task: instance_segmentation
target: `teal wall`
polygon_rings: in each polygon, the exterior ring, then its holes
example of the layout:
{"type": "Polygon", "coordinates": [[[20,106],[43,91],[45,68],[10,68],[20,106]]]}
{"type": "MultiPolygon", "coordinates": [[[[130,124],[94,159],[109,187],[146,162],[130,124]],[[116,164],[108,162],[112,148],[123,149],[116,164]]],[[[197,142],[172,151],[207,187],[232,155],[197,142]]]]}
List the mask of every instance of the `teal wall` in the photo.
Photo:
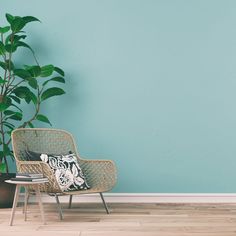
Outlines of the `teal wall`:
{"type": "Polygon", "coordinates": [[[77,141],[81,156],[92,158],[107,158],[115,160],[119,174],[118,184],[113,192],[160,192],[179,193],[236,192],[236,15],[236,1],[232,0],[73,0],[64,1],[51,0],[0,0],[1,22],[6,12],[18,15],[32,15],[41,19],[42,24],[33,23],[27,28],[31,37],[27,40],[36,50],[39,60],[42,64],[53,63],[63,68],[67,75],[66,95],[49,100],[44,109],[55,127],[65,129],[73,133],[77,141]]]}

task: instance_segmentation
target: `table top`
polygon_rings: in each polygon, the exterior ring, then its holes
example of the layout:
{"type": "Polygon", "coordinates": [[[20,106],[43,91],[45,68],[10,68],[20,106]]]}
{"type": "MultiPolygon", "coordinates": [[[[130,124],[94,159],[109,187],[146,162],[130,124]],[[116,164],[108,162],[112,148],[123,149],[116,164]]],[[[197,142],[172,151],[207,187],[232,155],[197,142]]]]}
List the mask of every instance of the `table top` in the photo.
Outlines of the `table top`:
{"type": "Polygon", "coordinates": [[[4,182],[11,184],[26,185],[32,185],[46,183],[48,182],[48,180],[34,181],[17,181],[7,180],[4,182]]]}

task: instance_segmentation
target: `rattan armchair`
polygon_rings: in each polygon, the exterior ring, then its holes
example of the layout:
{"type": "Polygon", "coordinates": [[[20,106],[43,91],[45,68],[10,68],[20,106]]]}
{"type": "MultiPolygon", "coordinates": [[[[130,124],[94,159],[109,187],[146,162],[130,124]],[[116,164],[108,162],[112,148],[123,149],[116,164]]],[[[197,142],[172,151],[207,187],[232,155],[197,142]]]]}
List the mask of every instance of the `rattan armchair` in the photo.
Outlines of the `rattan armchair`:
{"type": "Polygon", "coordinates": [[[69,195],[69,208],[71,208],[72,200],[72,195],[95,193],[99,193],[107,213],[110,214],[102,193],[111,190],[114,186],[116,182],[116,167],[112,160],[85,160],[80,157],[76,147],[75,142],[71,134],[63,130],[36,128],[21,128],[13,131],[12,134],[12,142],[13,150],[16,161],[17,171],[20,173],[43,173],[48,178],[49,182],[44,184],[40,185],[40,190],[50,195],[55,197],[59,213],[60,219],[63,219],[62,211],[58,196],[65,195],[69,195]],[[41,153],[50,153],[59,154],[72,152],[77,155],[79,164],[82,169],[87,181],[91,188],[87,190],[74,191],[66,192],[62,192],[51,169],[50,168],[47,163],[40,161],[25,161],[25,150],[29,150],[41,153]]]}

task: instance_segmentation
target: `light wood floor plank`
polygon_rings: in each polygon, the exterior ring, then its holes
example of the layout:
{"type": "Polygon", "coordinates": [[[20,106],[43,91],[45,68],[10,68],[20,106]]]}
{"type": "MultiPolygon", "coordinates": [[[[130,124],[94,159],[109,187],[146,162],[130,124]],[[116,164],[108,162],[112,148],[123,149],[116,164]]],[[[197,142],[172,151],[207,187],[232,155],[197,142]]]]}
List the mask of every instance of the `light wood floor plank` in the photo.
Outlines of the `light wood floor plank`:
{"type": "Polygon", "coordinates": [[[236,236],[236,204],[165,204],[137,204],[115,203],[109,204],[111,211],[110,215],[106,214],[102,205],[97,203],[92,204],[78,203],[72,205],[72,209],[67,209],[67,204],[63,205],[64,220],[60,222],[55,204],[49,203],[44,205],[46,225],[42,224],[40,212],[37,205],[29,204],[26,223],[24,220],[24,214],[22,214],[22,207],[17,207],[13,226],[9,226],[9,222],[11,209],[0,209],[0,232],[5,236],[15,236],[17,231],[17,236],[47,236],[51,235],[86,236],[170,236],[236,236]]]}

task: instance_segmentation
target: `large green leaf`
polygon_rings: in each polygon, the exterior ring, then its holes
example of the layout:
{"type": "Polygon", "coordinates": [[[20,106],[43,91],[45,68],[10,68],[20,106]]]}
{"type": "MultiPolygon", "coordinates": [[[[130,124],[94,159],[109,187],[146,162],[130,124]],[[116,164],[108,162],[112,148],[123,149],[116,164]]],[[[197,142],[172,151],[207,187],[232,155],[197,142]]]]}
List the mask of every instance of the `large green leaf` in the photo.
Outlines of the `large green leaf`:
{"type": "Polygon", "coordinates": [[[52,65],[46,65],[42,67],[41,68],[41,72],[40,76],[42,77],[46,77],[51,76],[54,70],[54,66],[52,65]]]}
{"type": "MultiPolygon", "coordinates": [[[[13,99],[16,103],[20,104],[21,102],[21,100],[17,97],[13,95],[8,96],[13,99]]],[[[12,105],[13,105],[13,104],[12,103],[12,105]]]]}
{"type": "Polygon", "coordinates": [[[0,103],[0,112],[6,110],[9,106],[8,105],[4,103],[0,103]]]}
{"type": "Polygon", "coordinates": [[[60,68],[58,67],[54,67],[54,71],[61,75],[61,76],[65,76],[65,75],[64,71],[60,68]]]}
{"type": "Polygon", "coordinates": [[[6,45],[11,43],[12,36],[14,39],[14,33],[9,34],[6,38],[5,41],[5,43],[6,45]]]}
{"type": "Polygon", "coordinates": [[[4,124],[2,125],[6,125],[11,127],[12,128],[16,127],[15,126],[15,125],[6,121],[1,122],[4,124]]]}
{"type": "Polygon", "coordinates": [[[15,75],[23,79],[26,79],[27,80],[31,78],[31,74],[29,73],[30,72],[24,69],[15,69],[14,71],[14,75],[15,75]]]}
{"type": "Polygon", "coordinates": [[[7,66],[5,62],[0,61],[0,67],[4,69],[5,71],[7,68],[7,66]]]}
{"type": "Polygon", "coordinates": [[[28,83],[32,88],[37,89],[38,88],[38,84],[36,79],[34,78],[30,78],[32,79],[29,79],[28,83]]]}
{"type": "Polygon", "coordinates": [[[31,97],[30,96],[26,96],[25,99],[25,100],[28,105],[31,101],[31,97]]]}
{"type": "Polygon", "coordinates": [[[0,151],[0,161],[4,156],[4,152],[2,151],[0,151]]]}
{"type": "Polygon", "coordinates": [[[16,44],[17,47],[24,47],[30,49],[32,53],[34,53],[33,49],[27,44],[21,41],[18,41],[16,44]]]}
{"type": "Polygon", "coordinates": [[[23,29],[26,24],[25,20],[21,17],[17,16],[12,20],[13,21],[9,24],[11,24],[11,28],[14,33],[18,32],[22,29],[23,29]]]}
{"type": "Polygon", "coordinates": [[[22,113],[23,112],[21,108],[20,108],[16,105],[12,103],[11,106],[15,107],[17,109],[22,113]]]}
{"type": "Polygon", "coordinates": [[[15,125],[6,121],[1,122],[4,124],[2,125],[4,125],[7,126],[5,125],[12,127],[10,128],[14,128],[15,126],[15,125]]]}
{"type": "Polygon", "coordinates": [[[5,111],[11,104],[11,98],[9,97],[4,97],[3,101],[0,103],[0,111],[5,111]]]}
{"type": "Polygon", "coordinates": [[[0,33],[5,34],[3,33],[7,33],[10,29],[10,27],[8,26],[4,26],[6,27],[0,27],[0,33]]]}
{"type": "Polygon", "coordinates": [[[13,52],[15,52],[17,49],[17,45],[9,43],[10,44],[5,45],[5,50],[10,53],[13,52]]]}
{"type": "Polygon", "coordinates": [[[65,83],[65,79],[63,77],[57,76],[59,77],[55,77],[44,82],[43,85],[44,87],[48,82],[53,81],[60,82],[61,83],[65,83]]]}
{"type": "Polygon", "coordinates": [[[12,33],[8,35],[5,40],[5,44],[11,44],[11,40],[13,36],[13,42],[14,44],[18,43],[21,39],[25,39],[27,36],[25,34],[21,35],[20,33],[20,35],[13,33],[12,33]]]}
{"type": "Polygon", "coordinates": [[[14,126],[13,128],[12,126],[5,123],[3,125],[9,129],[10,130],[14,130],[14,126]]]}
{"type": "Polygon", "coordinates": [[[6,44],[10,43],[10,40],[12,36],[13,35],[15,34],[10,34],[6,37],[5,41],[5,45],[6,44]]]}
{"type": "Polygon", "coordinates": [[[13,21],[15,17],[8,13],[6,13],[6,18],[9,23],[12,24],[13,21]]]}
{"type": "Polygon", "coordinates": [[[25,98],[26,94],[30,92],[28,91],[30,91],[28,87],[22,86],[18,87],[17,88],[13,90],[13,92],[16,96],[21,98],[25,98]]]}
{"type": "MultiPolygon", "coordinates": [[[[22,35],[20,35],[14,34],[14,41],[17,42],[22,39],[24,39],[28,36],[24,34],[22,35]]],[[[9,36],[11,36],[10,34],[9,36]]]]}
{"type": "Polygon", "coordinates": [[[32,122],[28,122],[28,126],[31,128],[34,128],[34,124],[33,126],[32,122]]]}
{"type": "Polygon", "coordinates": [[[35,21],[39,21],[40,23],[40,20],[35,17],[31,16],[24,16],[26,17],[22,17],[26,24],[27,23],[35,21]]]}
{"type": "Polygon", "coordinates": [[[22,120],[22,113],[20,112],[18,112],[10,110],[5,110],[4,113],[7,117],[7,119],[9,119],[18,120],[18,121],[22,120]]]}
{"type": "Polygon", "coordinates": [[[14,70],[15,67],[12,61],[6,60],[7,68],[11,70],[14,70]]]}
{"type": "Polygon", "coordinates": [[[36,119],[42,122],[43,122],[47,123],[51,125],[51,124],[48,118],[45,116],[41,114],[38,114],[36,117],[36,119]]]}
{"type": "Polygon", "coordinates": [[[0,173],[2,173],[6,172],[6,163],[0,163],[0,173]]]}
{"type": "Polygon", "coordinates": [[[26,69],[31,75],[31,76],[35,78],[39,76],[41,74],[41,70],[40,66],[36,66],[38,65],[34,66],[27,66],[26,69]]]}
{"type": "Polygon", "coordinates": [[[22,30],[27,23],[35,21],[39,21],[40,20],[35,17],[31,16],[20,17],[18,16],[13,16],[9,14],[6,14],[7,21],[10,23],[12,31],[14,32],[12,33],[16,33],[22,30]]]}
{"type": "Polygon", "coordinates": [[[6,60],[7,68],[11,70],[14,70],[15,67],[12,61],[6,60]]]}
{"type": "Polygon", "coordinates": [[[9,70],[14,70],[14,65],[12,61],[6,60],[6,66],[8,70],[11,69],[9,70]]]}
{"type": "Polygon", "coordinates": [[[37,100],[38,100],[36,95],[32,92],[30,90],[29,96],[32,102],[36,105],[37,104],[37,100]]]}
{"type": "Polygon", "coordinates": [[[14,125],[6,121],[5,121],[3,122],[2,122],[4,126],[8,128],[10,130],[12,130],[16,127],[14,125]]]}
{"type": "Polygon", "coordinates": [[[4,114],[8,116],[11,115],[15,114],[15,111],[10,110],[6,110],[5,109],[4,114]]]}
{"type": "Polygon", "coordinates": [[[9,155],[11,151],[8,145],[7,144],[3,144],[3,154],[7,156],[8,155],[9,155]]]}
{"type": "Polygon", "coordinates": [[[10,106],[12,103],[11,98],[8,96],[7,95],[4,99],[4,102],[8,105],[10,106]]]}
{"type": "Polygon", "coordinates": [[[7,119],[11,119],[19,121],[21,121],[23,116],[22,117],[22,113],[18,112],[15,112],[15,113],[7,118],[7,119]]]}
{"type": "Polygon", "coordinates": [[[0,68],[1,66],[4,70],[8,69],[13,70],[14,69],[14,65],[12,61],[9,63],[9,60],[6,60],[6,62],[0,61],[0,68]]]}
{"type": "Polygon", "coordinates": [[[50,88],[46,90],[42,93],[41,98],[42,101],[54,96],[56,96],[64,94],[65,92],[63,89],[55,87],[51,88],[50,88]]]}
{"type": "Polygon", "coordinates": [[[0,41],[0,55],[4,55],[5,51],[6,52],[4,44],[0,41]]]}
{"type": "Polygon", "coordinates": [[[8,81],[1,78],[0,79],[0,85],[3,84],[4,84],[8,81]]]}
{"type": "Polygon", "coordinates": [[[13,92],[17,97],[25,99],[30,98],[30,92],[31,92],[28,87],[24,86],[21,86],[17,87],[17,88],[13,90],[13,92]]]}

